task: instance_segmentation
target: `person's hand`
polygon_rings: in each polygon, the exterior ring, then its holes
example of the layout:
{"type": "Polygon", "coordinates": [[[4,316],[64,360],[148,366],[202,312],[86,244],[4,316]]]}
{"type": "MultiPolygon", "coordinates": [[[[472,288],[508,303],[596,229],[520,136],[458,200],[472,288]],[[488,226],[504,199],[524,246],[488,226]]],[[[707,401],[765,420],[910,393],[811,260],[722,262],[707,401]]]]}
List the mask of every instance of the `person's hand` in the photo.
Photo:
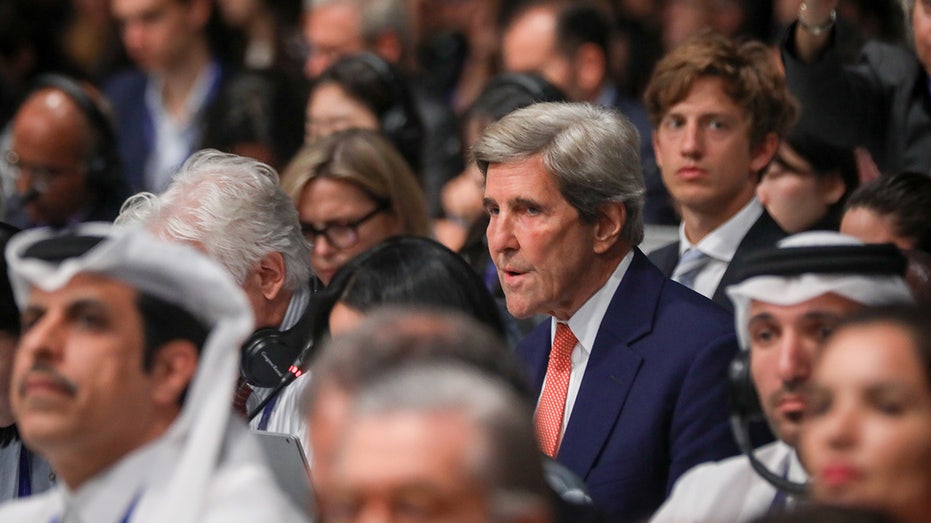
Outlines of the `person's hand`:
{"type": "Polygon", "coordinates": [[[806,63],[812,63],[818,60],[827,47],[836,16],[836,9],[839,0],[804,0],[800,5],[797,24],[795,29],[794,38],[795,53],[800,60],[806,63]]]}
{"type": "Polygon", "coordinates": [[[832,15],[836,10],[839,0],[805,0],[800,4],[799,15],[800,25],[817,26],[823,26],[830,23],[832,15]]]}

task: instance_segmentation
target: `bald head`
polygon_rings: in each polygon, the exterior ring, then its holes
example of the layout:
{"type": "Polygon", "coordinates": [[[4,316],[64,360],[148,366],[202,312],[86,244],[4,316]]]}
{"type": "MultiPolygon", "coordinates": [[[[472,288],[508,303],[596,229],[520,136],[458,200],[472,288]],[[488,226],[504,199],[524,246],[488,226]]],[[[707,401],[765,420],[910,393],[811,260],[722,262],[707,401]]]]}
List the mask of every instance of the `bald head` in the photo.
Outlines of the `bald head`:
{"type": "Polygon", "coordinates": [[[39,89],[30,95],[17,111],[13,124],[10,161],[15,166],[16,190],[24,200],[24,211],[30,220],[38,224],[63,224],[91,202],[93,195],[86,182],[87,163],[94,148],[95,132],[83,111],[69,96],[59,89],[49,87],[39,89]]]}

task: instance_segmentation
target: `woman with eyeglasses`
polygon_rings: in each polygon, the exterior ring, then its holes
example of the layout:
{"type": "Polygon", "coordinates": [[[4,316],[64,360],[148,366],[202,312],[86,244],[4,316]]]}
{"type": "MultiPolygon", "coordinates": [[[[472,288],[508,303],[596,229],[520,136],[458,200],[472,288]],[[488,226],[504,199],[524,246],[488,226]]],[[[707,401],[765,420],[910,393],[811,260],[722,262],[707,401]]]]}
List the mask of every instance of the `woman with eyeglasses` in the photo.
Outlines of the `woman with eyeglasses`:
{"type": "Polygon", "coordinates": [[[430,231],[423,194],[410,168],[394,147],[376,131],[351,129],[324,137],[302,148],[283,172],[282,187],[290,195],[298,211],[304,236],[312,246],[311,262],[316,275],[324,285],[328,285],[335,272],[350,259],[385,239],[399,235],[429,236],[430,231]]]}

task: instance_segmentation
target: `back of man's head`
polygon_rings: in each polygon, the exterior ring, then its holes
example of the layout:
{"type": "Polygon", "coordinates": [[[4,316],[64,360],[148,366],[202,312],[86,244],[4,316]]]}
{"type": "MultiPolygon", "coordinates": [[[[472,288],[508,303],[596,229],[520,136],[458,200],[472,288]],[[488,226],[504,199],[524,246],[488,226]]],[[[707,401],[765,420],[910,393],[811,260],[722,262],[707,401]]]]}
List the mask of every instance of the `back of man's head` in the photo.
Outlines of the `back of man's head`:
{"type": "MultiPolygon", "coordinates": [[[[389,371],[360,391],[355,402],[346,441],[340,453],[340,472],[345,473],[351,460],[353,427],[359,422],[385,420],[394,415],[414,416],[439,421],[453,419],[465,424],[464,431],[467,437],[448,441],[448,445],[460,445],[450,451],[462,457],[458,463],[463,469],[449,470],[449,477],[463,482],[460,492],[469,492],[467,483],[472,485],[472,492],[483,492],[487,516],[494,521],[525,521],[529,518],[545,522],[551,511],[548,492],[536,444],[529,406],[507,386],[474,368],[450,362],[427,362],[421,361],[389,371]]],[[[439,458],[430,448],[424,452],[423,459],[439,458]]],[[[404,446],[400,440],[389,443],[404,446]]],[[[470,499],[473,504],[480,500],[470,499]]]]}
{"type": "Polygon", "coordinates": [[[242,284],[258,262],[269,253],[278,252],[284,258],[285,270],[284,289],[294,290],[310,280],[309,247],[301,233],[297,212],[290,199],[279,186],[277,172],[265,164],[249,158],[208,149],[197,152],[186,161],[175,175],[169,187],[158,197],[144,192],[127,201],[117,223],[141,222],[158,236],[195,245],[226,267],[235,280],[242,284]]]}

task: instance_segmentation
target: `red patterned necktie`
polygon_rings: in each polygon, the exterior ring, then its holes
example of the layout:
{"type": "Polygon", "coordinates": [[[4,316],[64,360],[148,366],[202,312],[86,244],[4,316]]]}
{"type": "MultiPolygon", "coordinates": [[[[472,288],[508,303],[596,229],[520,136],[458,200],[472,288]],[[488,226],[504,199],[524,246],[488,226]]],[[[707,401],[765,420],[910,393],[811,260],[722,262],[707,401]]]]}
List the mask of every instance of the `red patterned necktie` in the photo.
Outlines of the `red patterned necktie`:
{"type": "Polygon", "coordinates": [[[542,451],[551,457],[555,457],[559,447],[559,438],[562,426],[571,370],[571,354],[578,341],[568,326],[563,323],[558,323],[552,349],[550,353],[543,391],[535,413],[535,423],[537,435],[542,451]]]}

